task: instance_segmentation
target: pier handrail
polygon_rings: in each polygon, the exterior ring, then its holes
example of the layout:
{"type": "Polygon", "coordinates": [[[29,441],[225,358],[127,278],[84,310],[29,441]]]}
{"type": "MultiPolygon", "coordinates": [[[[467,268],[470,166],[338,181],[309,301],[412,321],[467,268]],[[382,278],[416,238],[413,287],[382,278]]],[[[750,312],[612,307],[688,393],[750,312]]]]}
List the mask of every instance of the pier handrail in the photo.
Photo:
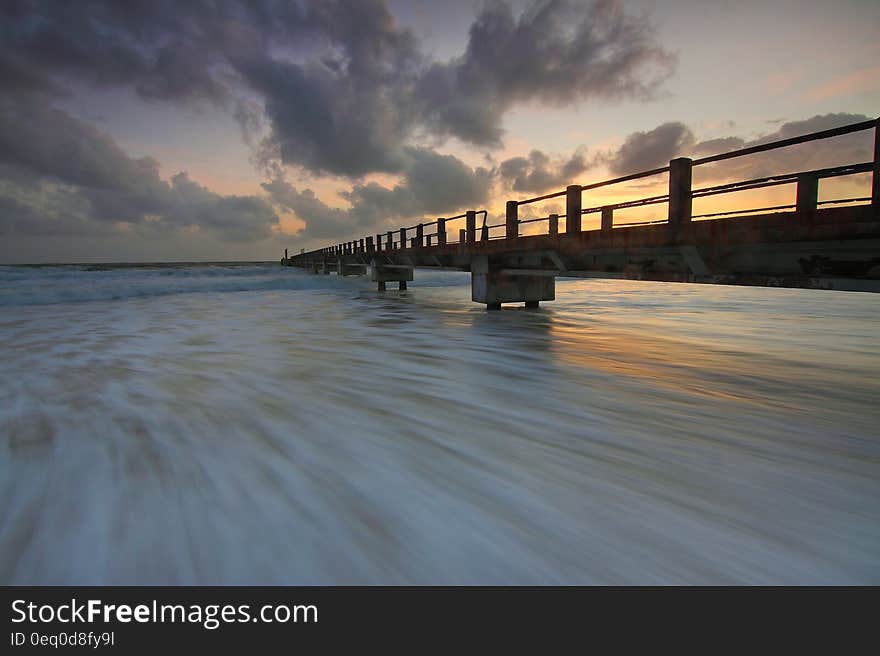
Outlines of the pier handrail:
{"type": "Polygon", "coordinates": [[[670,161],[669,165],[582,185],[572,184],[562,190],[528,198],[507,201],[506,222],[486,225],[487,210],[472,210],[450,217],[440,218],[394,229],[370,237],[334,245],[292,257],[291,261],[329,255],[364,255],[389,250],[443,247],[457,242],[447,239],[448,224],[465,219],[466,227],[459,230],[462,236],[458,242],[472,243],[482,241],[476,222],[476,215],[483,214],[486,232],[506,228],[504,236],[489,236],[491,240],[519,238],[519,225],[549,221],[548,235],[558,235],[559,218],[565,222],[565,235],[581,234],[581,216],[602,212],[601,231],[606,233],[615,227],[668,223],[673,231],[695,219],[794,209],[811,212],[823,205],[867,202],[880,207],[880,117],[839,127],[759,144],[695,159],[681,157],[670,161]],[[762,177],[693,189],[691,184],[693,167],[874,129],[874,157],[871,161],[762,177]],[[713,212],[693,215],[692,200],[722,194],[751,190],[787,184],[797,184],[797,203],[766,207],[713,212]],[[669,193],[602,205],[582,208],[583,192],[668,173],[669,193]],[[818,201],[818,183],[820,179],[851,175],[872,172],[871,195],[818,201]],[[668,218],[621,224],[614,222],[614,210],[669,203],[668,218]],[[566,199],[564,213],[520,219],[518,215],[518,207],[562,197],[566,199]],[[425,228],[436,225],[435,232],[426,233],[425,228]],[[415,231],[415,236],[408,239],[409,231],[415,231]]]}

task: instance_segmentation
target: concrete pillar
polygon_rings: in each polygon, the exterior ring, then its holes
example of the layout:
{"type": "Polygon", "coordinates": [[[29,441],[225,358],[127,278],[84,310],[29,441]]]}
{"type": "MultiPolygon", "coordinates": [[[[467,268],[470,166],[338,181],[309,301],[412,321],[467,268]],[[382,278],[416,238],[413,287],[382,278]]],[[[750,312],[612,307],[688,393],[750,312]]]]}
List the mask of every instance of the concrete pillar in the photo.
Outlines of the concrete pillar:
{"type": "Polygon", "coordinates": [[[551,236],[558,236],[558,224],[559,218],[558,214],[551,214],[549,217],[549,227],[548,231],[551,236]]]}
{"type": "Polygon", "coordinates": [[[607,207],[602,207],[601,214],[601,230],[603,234],[609,234],[613,228],[613,214],[614,208],[609,206],[607,207]]]}
{"type": "Polygon", "coordinates": [[[419,223],[416,228],[416,240],[417,244],[420,248],[424,246],[424,237],[423,224],[419,223]]]}
{"type": "Polygon", "coordinates": [[[478,255],[471,260],[472,301],[486,304],[488,310],[499,309],[502,303],[523,302],[529,307],[538,307],[539,301],[555,300],[555,277],[558,271],[539,268],[541,259],[538,254],[528,268],[514,268],[506,266],[505,256],[496,256],[492,258],[486,255],[478,255]]]}
{"type": "Polygon", "coordinates": [[[445,218],[437,218],[437,236],[439,245],[445,245],[447,241],[446,237],[446,233],[445,218]]]}
{"type": "Polygon", "coordinates": [[[517,201],[511,200],[506,202],[506,239],[517,238],[519,233],[518,228],[519,224],[518,215],[518,205],[517,201]]]}
{"type": "Polygon", "coordinates": [[[361,263],[355,263],[351,262],[349,263],[341,262],[339,265],[339,275],[346,276],[357,276],[366,275],[366,265],[361,263]]]}
{"type": "Polygon", "coordinates": [[[378,291],[386,291],[386,282],[399,282],[401,290],[406,290],[406,282],[414,280],[414,267],[409,265],[384,264],[378,262],[374,259],[371,263],[371,277],[372,281],[377,282],[378,291]]]}
{"type": "Polygon", "coordinates": [[[692,214],[692,160],[688,158],[677,158],[670,161],[669,182],[669,197],[668,218],[671,229],[676,232],[681,227],[690,223],[692,214]]]}
{"type": "Polygon", "coordinates": [[[476,243],[476,211],[466,211],[466,225],[467,235],[466,239],[467,243],[476,243]]]}
{"type": "Polygon", "coordinates": [[[569,185],[566,189],[566,234],[579,234],[581,231],[582,190],[581,185],[569,185]]]}
{"type": "Polygon", "coordinates": [[[808,213],[813,212],[817,209],[818,195],[818,184],[819,180],[816,175],[802,174],[797,177],[796,208],[797,212],[804,212],[808,213]]]}

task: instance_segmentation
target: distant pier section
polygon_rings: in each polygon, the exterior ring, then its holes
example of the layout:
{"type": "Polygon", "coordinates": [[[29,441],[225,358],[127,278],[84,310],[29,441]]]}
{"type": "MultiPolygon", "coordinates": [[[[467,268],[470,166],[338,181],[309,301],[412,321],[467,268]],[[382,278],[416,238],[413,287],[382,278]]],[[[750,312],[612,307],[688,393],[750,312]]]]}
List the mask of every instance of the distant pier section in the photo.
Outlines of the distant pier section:
{"type": "Polygon", "coordinates": [[[794,287],[880,292],[880,118],[855,124],[696,159],[676,158],[663,167],[586,185],[571,184],[564,190],[532,198],[507,201],[505,222],[487,226],[485,210],[475,210],[333,245],[282,259],[282,264],[303,268],[316,274],[370,275],[381,292],[392,282],[404,291],[419,266],[471,271],[472,300],[498,310],[503,303],[523,303],[530,308],[555,298],[555,277],[565,276],[794,287]],[[770,175],[696,189],[692,178],[697,167],[864,131],[873,131],[873,160],[832,167],[770,175]],[[737,205],[724,211],[694,215],[694,200],[784,185],[793,187],[792,203],[756,208],[737,205]],[[604,205],[591,204],[591,194],[599,189],[656,176],[668,177],[668,193],[604,205]],[[819,200],[820,181],[869,174],[871,195],[819,200]],[[620,223],[614,212],[659,204],[668,205],[666,219],[620,223]],[[564,198],[565,213],[525,219],[519,217],[525,205],[564,198]],[[582,231],[583,216],[598,215],[600,228],[582,231]],[[537,234],[521,234],[527,224],[542,226],[537,234]]]}

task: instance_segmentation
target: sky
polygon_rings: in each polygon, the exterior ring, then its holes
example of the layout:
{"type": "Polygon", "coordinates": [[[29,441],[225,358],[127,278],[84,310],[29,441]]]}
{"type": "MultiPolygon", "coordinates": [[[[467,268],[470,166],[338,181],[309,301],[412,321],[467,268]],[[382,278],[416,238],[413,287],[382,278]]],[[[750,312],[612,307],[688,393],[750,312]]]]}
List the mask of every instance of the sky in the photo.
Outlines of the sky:
{"type": "MultiPolygon", "coordinates": [[[[491,223],[503,213],[504,203],[665,164],[673,157],[704,155],[880,116],[880,4],[875,1],[577,0],[444,0],[191,0],[113,1],[5,0],[0,5],[0,263],[237,260],[278,260],[286,248],[298,252],[476,209],[488,209],[491,223]]],[[[873,135],[863,133],[700,170],[699,183],[871,160],[873,135]]],[[[585,206],[662,192],[663,179],[597,193],[585,206]]],[[[865,175],[822,185],[822,197],[860,196],[869,182],[865,175]]],[[[792,202],[793,189],[780,187],[758,193],[754,203],[792,202]]],[[[628,220],[655,219],[664,207],[628,211],[628,220]]],[[[562,209],[551,202],[526,207],[536,216],[562,209]]],[[[723,208],[725,200],[715,197],[694,211],[723,208]]]]}

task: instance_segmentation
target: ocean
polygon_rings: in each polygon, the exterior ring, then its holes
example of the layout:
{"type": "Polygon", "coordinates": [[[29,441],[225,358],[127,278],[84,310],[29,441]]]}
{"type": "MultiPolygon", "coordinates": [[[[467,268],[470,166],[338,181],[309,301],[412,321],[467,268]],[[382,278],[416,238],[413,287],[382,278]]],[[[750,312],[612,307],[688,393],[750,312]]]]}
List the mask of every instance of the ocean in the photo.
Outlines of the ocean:
{"type": "Polygon", "coordinates": [[[512,306],[493,313],[470,301],[469,274],[418,269],[408,291],[379,293],[369,279],[314,275],[273,264],[0,267],[0,584],[880,584],[880,294],[611,280],[558,279],[555,300],[534,311],[512,306]]]}

